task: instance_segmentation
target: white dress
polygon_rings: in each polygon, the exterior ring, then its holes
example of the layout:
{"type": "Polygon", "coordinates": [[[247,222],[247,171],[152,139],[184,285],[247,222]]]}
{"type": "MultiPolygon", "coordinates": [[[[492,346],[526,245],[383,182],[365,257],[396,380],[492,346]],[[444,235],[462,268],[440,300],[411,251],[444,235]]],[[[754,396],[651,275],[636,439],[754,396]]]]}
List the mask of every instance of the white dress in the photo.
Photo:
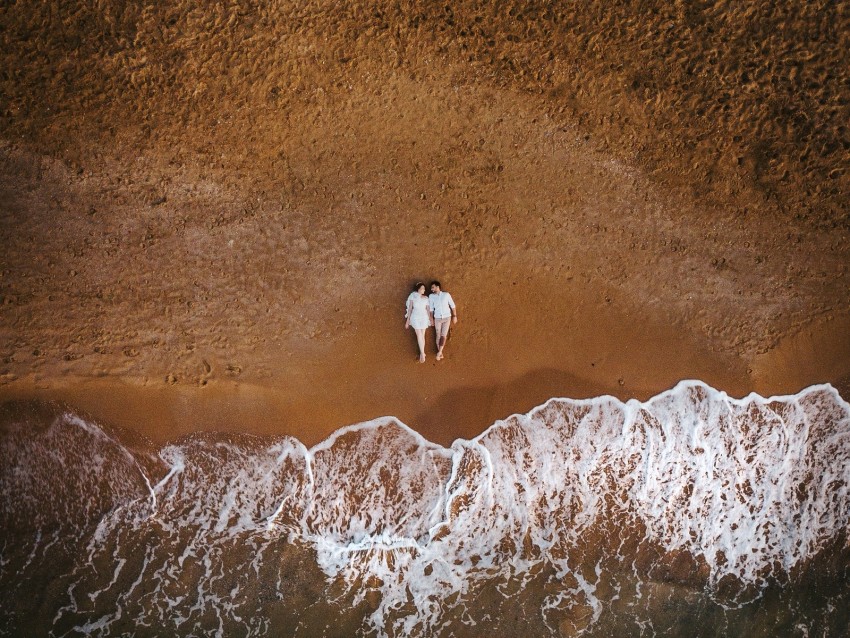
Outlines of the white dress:
{"type": "Polygon", "coordinates": [[[405,317],[409,320],[410,326],[416,329],[426,329],[431,325],[428,311],[429,305],[429,301],[428,297],[420,295],[416,290],[409,295],[405,306],[406,310],[405,317]],[[412,313],[410,309],[412,304],[412,313]]]}

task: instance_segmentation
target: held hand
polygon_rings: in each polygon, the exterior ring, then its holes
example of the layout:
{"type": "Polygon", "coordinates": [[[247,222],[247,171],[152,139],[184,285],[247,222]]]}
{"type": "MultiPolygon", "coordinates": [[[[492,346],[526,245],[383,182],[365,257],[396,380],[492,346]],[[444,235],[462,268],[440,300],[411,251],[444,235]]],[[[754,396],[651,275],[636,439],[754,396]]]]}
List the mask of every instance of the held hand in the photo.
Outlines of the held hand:
{"type": "Polygon", "coordinates": [[[409,329],[410,326],[409,321],[406,321],[405,324],[405,329],[409,329]]]}

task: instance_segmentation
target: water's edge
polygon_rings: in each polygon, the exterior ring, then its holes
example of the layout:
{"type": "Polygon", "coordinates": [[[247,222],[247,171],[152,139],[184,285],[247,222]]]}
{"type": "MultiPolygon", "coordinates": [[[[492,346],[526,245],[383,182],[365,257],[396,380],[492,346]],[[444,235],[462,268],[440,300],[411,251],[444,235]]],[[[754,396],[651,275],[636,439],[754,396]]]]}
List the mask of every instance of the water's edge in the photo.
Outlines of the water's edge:
{"type": "Polygon", "coordinates": [[[309,449],[294,438],[198,434],[154,450],[67,412],[5,418],[0,443],[0,525],[4,539],[0,556],[0,632],[66,635],[180,634],[257,635],[479,635],[520,631],[530,635],[654,634],[755,635],[755,631],[794,631],[802,635],[841,635],[850,609],[850,407],[830,385],[813,386],[791,396],[733,398],[698,381],[685,381],[645,402],[604,397],[583,400],[551,399],[528,413],[499,420],[478,436],[442,448],[390,416],[346,427],[309,449]]]}

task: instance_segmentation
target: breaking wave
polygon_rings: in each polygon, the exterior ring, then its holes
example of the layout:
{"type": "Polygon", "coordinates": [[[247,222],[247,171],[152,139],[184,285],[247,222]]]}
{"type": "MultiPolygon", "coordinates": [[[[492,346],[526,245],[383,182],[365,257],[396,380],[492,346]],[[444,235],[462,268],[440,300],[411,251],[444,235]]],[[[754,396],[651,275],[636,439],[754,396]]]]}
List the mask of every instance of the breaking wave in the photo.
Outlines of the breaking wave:
{"type": "Polygon", "coordinates": [[[391,417],[344,428],[310,450],[292,437],[261,438],[244,435],[194,435],[157,450],[65,411],[49,413],[42,408],[6,415],[0,445],[0,525],[3,535],[0,562],[0,632],[64,635],[353,635],[473,635],[521,631],[526,635],[599,635],[622,634],[717,635],[747,635],[753,627],[809,635],[838,635],[849,625],[850,407],[830,385],[811,387],[793,396],[732,398],[701,383],[688,381],[643,403],[606,397],[587,400],[553,399],[529,413],[498,421],[476,438],[441,448],[391,417]]]}

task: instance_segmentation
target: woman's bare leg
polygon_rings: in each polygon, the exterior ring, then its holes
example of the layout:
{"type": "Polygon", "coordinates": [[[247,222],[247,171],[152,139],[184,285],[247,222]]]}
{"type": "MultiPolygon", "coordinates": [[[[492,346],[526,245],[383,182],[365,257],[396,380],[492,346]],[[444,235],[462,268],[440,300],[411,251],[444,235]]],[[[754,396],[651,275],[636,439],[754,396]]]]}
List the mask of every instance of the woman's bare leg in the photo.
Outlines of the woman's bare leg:
{"type": "Polygon", "coordinates": [[[416,334],[419,348],[419,361],[424,363],[425,359],[425,329],[415,329],[416,334]]]}

